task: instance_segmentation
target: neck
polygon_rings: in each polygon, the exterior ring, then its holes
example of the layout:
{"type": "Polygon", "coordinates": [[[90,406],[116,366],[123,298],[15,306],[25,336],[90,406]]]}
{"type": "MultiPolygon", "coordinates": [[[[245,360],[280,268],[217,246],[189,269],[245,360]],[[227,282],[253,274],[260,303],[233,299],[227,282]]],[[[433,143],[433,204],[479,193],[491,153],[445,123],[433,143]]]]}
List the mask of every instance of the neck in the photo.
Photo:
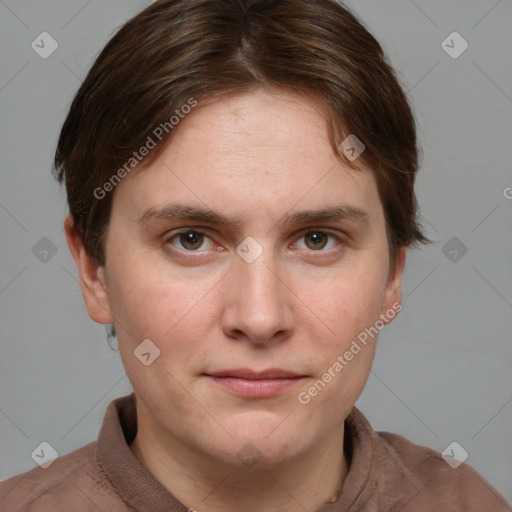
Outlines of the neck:
{"type": "Polygon", "coordinates": [[[266,512],[273,509],[282,512],[302,512],[306,510],[318,510],[323,504],[336,501],[339,496],[342,484],[348,470],[348,462],[343,450],[343,424],[318,444],[304,453],[295,456],[286,462],[264,468],[239,466],[235,467],[197,452],[176,439],[170,438],[168,431],[165,440],[143,424],[139,424],[137,435],[130,447],[143,466],[184,505],[199,512],[226,512],[238,509],[248,512],[266,512]]]}

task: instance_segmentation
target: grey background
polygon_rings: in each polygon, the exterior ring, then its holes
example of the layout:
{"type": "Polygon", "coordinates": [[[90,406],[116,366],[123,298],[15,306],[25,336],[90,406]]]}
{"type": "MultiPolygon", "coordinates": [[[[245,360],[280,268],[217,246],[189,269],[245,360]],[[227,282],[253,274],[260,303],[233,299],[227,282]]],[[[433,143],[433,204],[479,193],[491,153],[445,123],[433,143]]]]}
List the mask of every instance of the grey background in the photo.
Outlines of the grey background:
{"type": "MultiPolygon", "coordinates": [[[[512,2],[508,0],[435,1],[405,0],[354,0],[349,3],[386,49],[414,106],[425,156],[416,188],[427,234],[436,243],[409,253],[404,284],[404,310],[381,334],[376,359],[365,391],[357,404],[377,429],[400,433],[414,442],[442,451],[455,440],[470,453],[467,462],[512,502],[512,270],[512,200],[505,197],[512,186],[511,158],[512,124],[512,2]],[[441,42],[455,30],[470,44],[462,55],[454,60],[442,49],[441,42]]],[[[106,405],[113,399],[132,391],[117,353],[106,342],[104,327],[94,324],[86,315],[73,263],[61,228],[66,211],[65,197],[50,173],[57,136],[72,98],[92,61],[119,25],[151,2],[140,0],[0,0],[0,154],[2,185],[0,192],[1,245],[0,304],[1,347],[0,368],[0,480],[36,466],[29,454],[43,441],[47,441],[62,455],[96,439],[106,405]],[[60,46],[48,59],[42,59],[31,47],[31,42],[43,31],[49,32],[60,46]],[[44,236],[54,244],[57,254],[48,253],[44,262],[38,249],[44,236]]]]}

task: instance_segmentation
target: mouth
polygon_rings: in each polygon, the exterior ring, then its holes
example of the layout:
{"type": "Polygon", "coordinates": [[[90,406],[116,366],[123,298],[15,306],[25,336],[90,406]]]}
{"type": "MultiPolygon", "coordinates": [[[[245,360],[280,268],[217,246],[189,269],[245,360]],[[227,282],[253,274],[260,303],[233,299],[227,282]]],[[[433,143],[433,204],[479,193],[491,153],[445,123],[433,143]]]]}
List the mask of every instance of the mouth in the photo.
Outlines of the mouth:
{"type": "Polygon", "coordinates": [[[275,368],[260,371],[245,368],[241,369],[231,369],[207,374],[203,374],[216,385],[233,394],[247,398],[262,398],[276,396],[281,394],[303,381],[307,376],[286,370],[275,368]]]}

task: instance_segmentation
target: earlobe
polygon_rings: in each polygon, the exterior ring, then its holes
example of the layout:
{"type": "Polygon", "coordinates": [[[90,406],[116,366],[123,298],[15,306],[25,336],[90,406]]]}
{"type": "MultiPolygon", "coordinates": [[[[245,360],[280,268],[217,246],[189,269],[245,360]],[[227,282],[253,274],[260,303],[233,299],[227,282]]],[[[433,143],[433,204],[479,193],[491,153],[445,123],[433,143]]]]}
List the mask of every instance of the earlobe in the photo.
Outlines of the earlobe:
{"type": "Polygon", "coordinates": [[[111,314],[103,268],[86,252],[81,235],[78,231],[71,216],[67,216],[65,220],[64,225],[68,246],[76,265],[79,277],[80,284],[86,308],[91,319],[100,324],[110,324],[114,322],[111,314]]]}

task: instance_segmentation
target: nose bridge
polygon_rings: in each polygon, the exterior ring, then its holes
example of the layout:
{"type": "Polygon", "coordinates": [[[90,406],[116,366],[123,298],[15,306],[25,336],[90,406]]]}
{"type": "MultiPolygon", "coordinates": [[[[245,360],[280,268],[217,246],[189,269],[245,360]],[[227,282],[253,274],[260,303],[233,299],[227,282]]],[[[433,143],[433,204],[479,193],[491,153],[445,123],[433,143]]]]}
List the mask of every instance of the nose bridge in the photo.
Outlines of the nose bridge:
{"type": "Polygon", "coordinates": [[[270,299],[275,298],[276,294],[279,294],[279,284],[278,273],[275,268],[275,258],[270,253],[270,249],[263,253],[254,261],[250,263],[242,260],[237,262],[236,268],[235,272],[245,294],[248,298],[252,296],[256,299],[260,300],[266,297],[270,299]]]}
{"type": "Polygon", "coordinates": [[[276,287],[277,274],[276,270],[277,262],[276,254],[273,248],[271,237],[265,237],[264,233],[256,239],[251,236],[247,236],[237,247],[237,257],[234,266],[234,271],[236,278],[246,285],[244,288],[250,288],[251,293],[259,294],[268,292],[272,289],[276,287]]]}
{"type": "Polygon", "coordinates": [[[237,258],[231,274],[230,288],[226,297],[224,316],[224,328],[231,337],[246,337],[256,343],[264,343],[272,339],[276,333],[291,329],[293,319],[288,292],[279,275],[279,269],[273,251],[268,248],[263,250],[254,260],[246,259],[242,256],[237,258]]]}

